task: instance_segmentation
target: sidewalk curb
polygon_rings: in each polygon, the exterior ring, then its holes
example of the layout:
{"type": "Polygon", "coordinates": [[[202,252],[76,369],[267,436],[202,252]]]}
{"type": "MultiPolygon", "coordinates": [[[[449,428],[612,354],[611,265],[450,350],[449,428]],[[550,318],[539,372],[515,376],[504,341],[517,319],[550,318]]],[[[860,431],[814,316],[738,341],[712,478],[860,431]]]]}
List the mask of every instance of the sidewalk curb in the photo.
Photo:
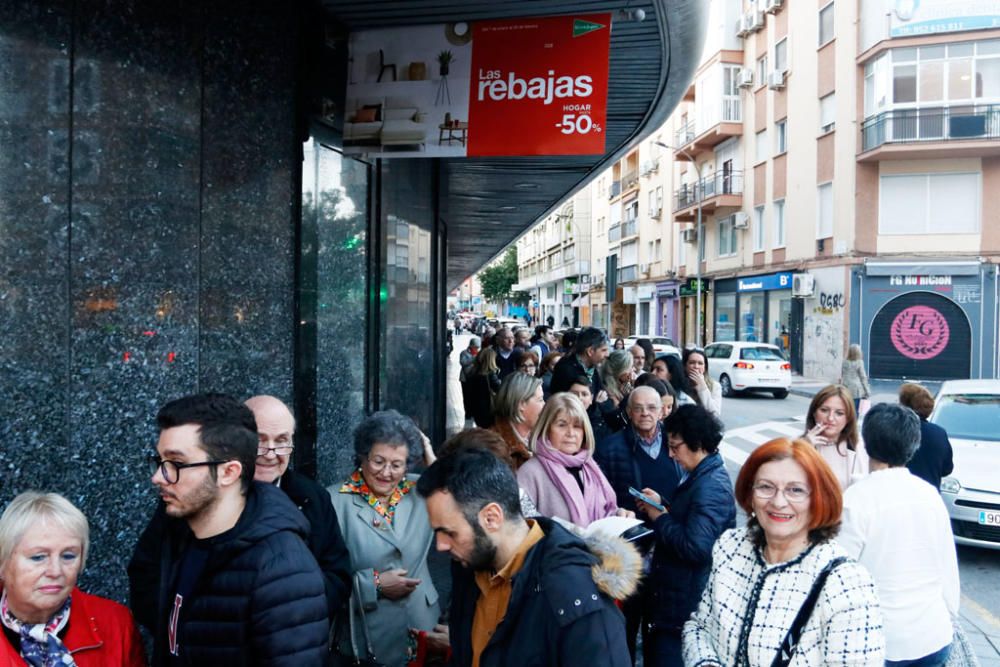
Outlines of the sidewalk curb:
{"type": "Polygon", "coordinates": [[[797,387],[793,385],[793,386],[789,388],[789,393],[795,395],[807,398],[812,398],[823,387],[818,387],[815,389],[811,389],[803,387],[797,387]]]}

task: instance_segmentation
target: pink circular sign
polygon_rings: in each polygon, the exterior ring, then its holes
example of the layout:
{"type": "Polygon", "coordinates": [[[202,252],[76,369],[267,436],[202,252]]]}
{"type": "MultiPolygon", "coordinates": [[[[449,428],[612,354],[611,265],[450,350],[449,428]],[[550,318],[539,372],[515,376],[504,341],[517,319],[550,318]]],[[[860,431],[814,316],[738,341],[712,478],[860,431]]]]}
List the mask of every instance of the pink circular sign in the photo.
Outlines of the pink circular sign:
{"type": "Polygon", "coordinates": [[[934,358],[944,350],[949,340],[950,330],[945,317],[937,310],[928,306],[919,305],[906,308],[895,317],[890,328],[890,335],[893,345],[903,355],[914,360],[924,360],[934,358]]]}

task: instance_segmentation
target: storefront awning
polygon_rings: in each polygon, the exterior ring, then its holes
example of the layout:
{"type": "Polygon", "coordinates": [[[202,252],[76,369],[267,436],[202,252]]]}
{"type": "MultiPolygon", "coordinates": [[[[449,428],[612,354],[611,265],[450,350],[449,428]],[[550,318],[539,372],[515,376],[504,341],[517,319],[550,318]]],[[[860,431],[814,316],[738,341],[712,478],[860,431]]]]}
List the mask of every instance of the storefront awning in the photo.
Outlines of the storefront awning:
{"type": "Polygon", "coordinates": [[[980,270],[979,262],[959,261],[917,261],[915,262],[865,262],[865,272],[867,276],[916,275],[977,275],[980,270]]]}

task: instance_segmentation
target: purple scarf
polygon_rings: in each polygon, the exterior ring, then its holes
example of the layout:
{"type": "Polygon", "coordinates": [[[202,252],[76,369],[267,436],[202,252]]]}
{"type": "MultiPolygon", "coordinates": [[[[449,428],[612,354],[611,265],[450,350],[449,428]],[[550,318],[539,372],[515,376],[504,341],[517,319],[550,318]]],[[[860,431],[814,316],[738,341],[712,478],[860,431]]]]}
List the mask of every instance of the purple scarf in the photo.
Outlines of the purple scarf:
{"type": "Polygon", "coordinates": [[[535,456],[568,505],[572,522],[576,525],[585,527],[594,521],[614,514],[617,509],[616,496],[605,476],[593,459],[589,450],[581,450],[572,456],[554,449],[547,438],[539,438],[537,442],[535,456]],[[583,492],[574,477],[566,468],[581,468],[583,492]]]}

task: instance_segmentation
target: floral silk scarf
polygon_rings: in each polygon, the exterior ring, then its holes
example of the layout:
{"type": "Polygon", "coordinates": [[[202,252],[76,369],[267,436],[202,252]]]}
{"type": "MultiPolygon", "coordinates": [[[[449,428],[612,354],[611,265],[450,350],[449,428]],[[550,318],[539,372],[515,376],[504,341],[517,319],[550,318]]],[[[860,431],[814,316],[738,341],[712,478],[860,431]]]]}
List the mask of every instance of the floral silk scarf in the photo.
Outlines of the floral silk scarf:
{"type": "Polygon", "coordinates": [[[30,667],[67,667],[76,665],[68,649],[57,635],[65,628],[69,621],[71,600],[69,596],[63,605],[47,623],[31,624],[23,623],[12,614],[9,608],[6,589],[0,596],[0,622],[9,629],[18,634],[21,644],[21,656],[30,667]]]}
{"type": "Polygon", "coordinates": [[[399,483],[390,496],[387,503],[383,504],[370,489],[364,480],[360,469],[356,469],[339,490],[342,493],[354,493],[359,495],[379,514],[384,517],[387,522],[392,525],[397,505],[408,492],[414,487],[415,483],[404,478],[399,483]]]}

